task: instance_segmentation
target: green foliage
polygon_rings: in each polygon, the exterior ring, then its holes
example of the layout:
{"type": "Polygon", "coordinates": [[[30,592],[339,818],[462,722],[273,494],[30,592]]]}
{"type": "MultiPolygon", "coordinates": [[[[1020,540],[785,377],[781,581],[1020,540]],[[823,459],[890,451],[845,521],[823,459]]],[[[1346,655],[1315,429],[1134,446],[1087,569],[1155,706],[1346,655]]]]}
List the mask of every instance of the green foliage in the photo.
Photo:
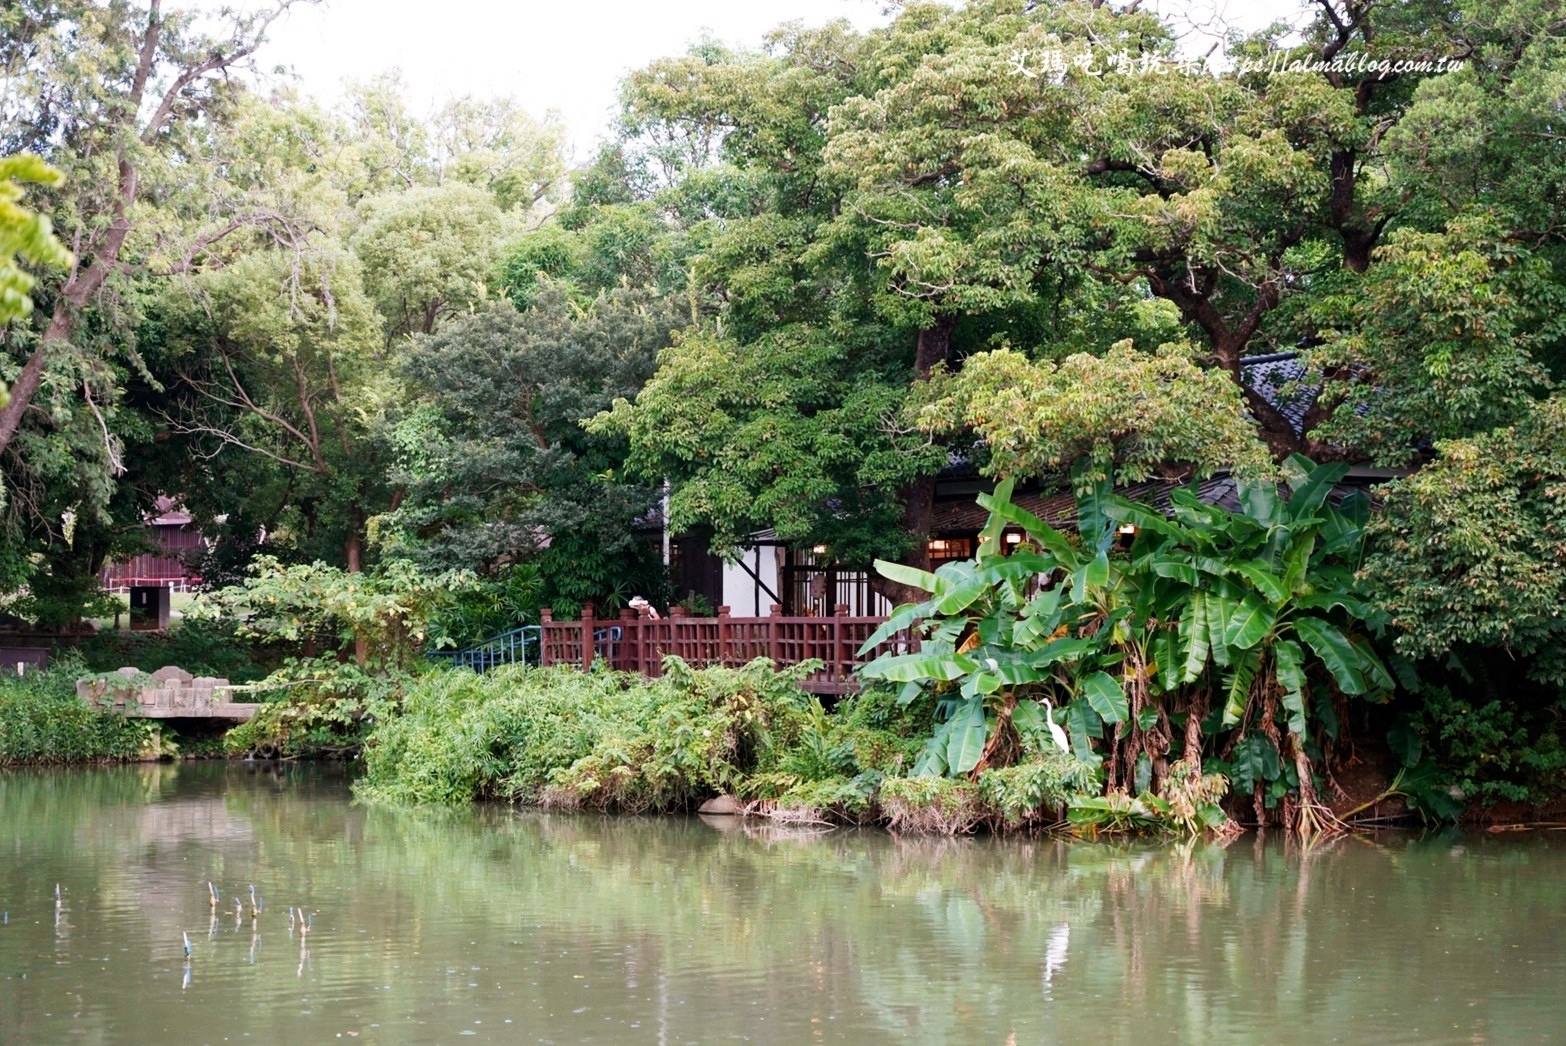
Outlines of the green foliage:
{"type": "Polygon", "coordinates": [[[267,757],[357,757],[376,726],[395,716],[404,693],[414,684],[414,677],[394,666],[382,666],[373,671],[333,657],[285,659],[284,664],[252,689],[265,703],[252,719],[228,732],[223,743],[228,754],[267,757]]]}
{"type": "Polygon", "coordinates": [[[1221,767],[1243,794],[1299,797],[1299,825],[1308,831],[1317,801],[1308,775],[1312,694],[1389,696],[1393,680],[1361,631],[1381,623],[1374,609],[1354,596],[1352,571],[1362,543],[1363,504],[1334,508],[1327,497],[1345,469],[1293,458],[1286,464],[1291,486],[1285,497],[1272,482],[1238,482],[1239,512],[1203,503],[1191,491],[1175,489],[1166,514],[1108,494],[1107,482],[1091,483],[1078,500],[1081,539],[1076,541],[1010,503],[1010,482],[980,500],[992,513],[975,560],[942,565],[934,574],[878,563],[888,577],[931,593],[929,600],[900,607],[864,647],[865,652],[904,628],[922,637],[918,653],[884,654],[860,670],[868,678],[902,682],[910,696],[928,687],[944,698],[948,711],[915,768],[920,774],[961,776],[1008,764],[1026,747],[1048,752],[1067,745],[1083,763],[1104,764],[1109,800],[1082,808],[1117,824],[1148,815],[1185,825],[1206,824],[1215,785],[1194,768],[1171,779],[1154,768],[1171,749],[1176,719],[1190,727],[1206,713],[1209,693],[1223,697],[1206,731],[1230,738],[1231,761],[1221,767]],[[999,538],[1007,524],[1023,528],[1026,541],[1011,555],[1003,554],[999,538]],[[1135,529],[1127,554],[1111,554],[1120,524],[1135,529]],[[1123,805],[1125,790],[1148,793],[1137,809],[1123,805]],[[1057,708],[1065,731],[1050,722],[1057,708]]]}
{"type": "Polygon", "coordinates": [[[402,714],[377,729],[366,750],[362,796],[397,802],[461,802],[486,796],[559,806],[638,811],[683,809],[705,796],[734,788],[743,773],[774,756],[774,732],[789,733],[799,717],[802,697],[792,681],[797,672],[776,673],[769,662],[757,661],[742,669],[692,669],[670,659],[664,678],[654,681],[608,672],[583,673],[569,668],[505,668],[480,676],[464,671],[430,673],[405,696],[402,714]]]}
{"type": "Polygon", "coordinates": [[[326,642],[336,649],[354,653],[360,667],[388,671],[420,663],[430,635],[430,622],[440,608],[472,582],[471,575],[455,573],[428,576],[403,560],[389,560],[372,572],[347,572],[319,563],[285,566],[272,557],[260,556],[252,564],[252,575],[243,584],[201,596],[187,615],[197,619],[234,621],[240,636],[268,642],[305,643],[326,642]]]}
{"type": "Polygon", "coordinates": [[[487,192],[461,183],[435,187],[420,187],[369,198],[360,204],[360,223],[352,238],[352,246],[366,269],[366,289],[385,316],[387,341],[408,333],[433,333],[441,322],[481,302],[498,260],[506,229],[502,212],[487,192]]]}
{"type": "Polygon", "coordinates": [[[0,674],[0,766],[130,760],[155,757],[163,752],[158,724],[91,708],[75,694],[75,681],[82,673],[82,665],[66,659],[45,672],[35,672],[19,679],[13,674],[0,674]]]}
{"type": "MultiPolygon", "coordinates": [[[[73,258],[54,235],[49,218],[23,207],[24,184],[55,186],[62,182],[64,175],[33,155],[0,156],[0,324],[27,317],[33,309],[31,293],[36,281],[20,264],[61,268],[69,265],[73,258]]],[[[4,387],[0,386],[0,407],[5,406],[4,387]]]]}
{"type": "Polygon", "coordinates": [[[1457,219],[1443,232],[1395,231],[1377,252],[1377,263],[1364,277],[1344,283],[1313,305],[1326,344],[1310,353],[1316,367],[1362,375],[1363,379],[1333,385],[1339,401],[1319,437],[1341,445],[1361,448],[1380,464],[1399,466],[1415,461],[1423,441],[1461,438],[1522,421],[1551,381],[1544,364],[1549,348],[1564,337],[1562,287],[1549,262],[1506,237],[1494,212],[1457,219]]]}
{"type": "Polygon", "coordinates": [[[1372,542],[1364,573],[1369,590],[1392,617],[1398,650],[1414,658],[1440,658],[1450,650],[1488,649],[1527,657],[1531,676],[1557,688],[1566,682],[1566,508],[1566,397],[1557,395],[1537,405],[1515,426],[1470,439],[1441,443],[1433,465],[1384,487],[1384,506],[1371,528],[1372,542]]]}
{"type": "Polygon", "coordinates": [[[148,673],[169,665],[181,667],[193,675],[227,678],[235,683],[249,683],[260,679],[276,668],[279,655],[270,652],[266,644],[240,636],[238,626],[232,621],[212,619],[188,618],[166,632],[152,633],[117,630],[102,631],[83,636],[75,648],[88,669],[97,672],[109,672],[124,666],[136,667],[148,673]]]}
{"type": "Polygon", "coordinates": [[[1190,346],[1167,344],[1154,354],[1138,353],[1129,342],[1121,342],[1101,358],[1079,353],[1056,363],[1032,361],[1009,349],[969,357],[960,373],[930,385],[931,400],[918,410],[921,428],[948,435],[965,429],[980,435],[988,450],[988,471],[999,476],[1036,476],[1063,472],[1081,460],[1089,463],[1085,477],[1096,481],[1112,474],[1127,482],[1138,482],[1161,470],[1186,466],[1203,476],[1225,468],[1250,476],[1267,476],[1271,459],[1257,435],[1238,389],[1225,376],[1196,366],[1190,346]]]}
{"type": "Polygon", "coordinates": [[[878,798],[890,831],[941,834],[962,834],[972,831],[983,823],[987,814],[976,783],[967,780],[926,776],[888,777],[880,786],[878,798]]]}
{"type": "Polygon", "coordinates": [[[545,601],[545,582],[536,564],[527,563],[514,565],[494,579],[480,579],[453,594],[435,613],[429,624],[429,648],[437,650],[465,649],[492,637],[538,621],[540,608],[554,605],[545,601]]]}
{"type": "Polygon", "coordinates": [[[772,527],[783,541],[827,542],[841,561],[865,561],[901,553],[909,544],[896,527],[902,508],[897,494],[903,485],[946,464],[947,454],[918,435],[887,423],[901,408],[908,376],[870,368],[892,348],[883,331],[872,328],[838,332],[795,323],[775,327],[744,344],[715,327],[690,327],[660,356],[658,372],[631,401],[623,398],[589,425],[592,431],[623,436],[630,443],[629,469],[650,480],[668,476],[676,483],[669,507],[673,527],[711,526],[716,547],[735,547],[757,530],[772,527]]]}
{"type": "Polygon", "coordinates": [[[1485,807],[1500,802],[1543,803],[1562,795],[1562,775],[1566,770],[1566,745],[1562,728],[1566,718],[1566,699],[1527,701],[1516,695],[1480,694],[1475,687],[1432,686],[1423,689],[1417,706],[1406,716],[1405,729],[1425,752],[1425,763],[1438,770],[1440,786],[1454,785],[1465,800],[1485,807]]]}
{"type": "Polygon", "coordinates": [[[545,604],[594,601],[608,607],[639,594],[657,598],[662,565],[636,523],[656,505],[656,491],[612,475],[624,452],[621,440],[588,434],[579,423],[644,382],[679,319],[667,299],[624,287],[605,292],[584,305],[572,301],[563,287],[549,282],[524,313],[503,302],[453,322],[435,336],[415,339],[403,363],[423,402],[393,432],[398,457],[390,478],[406,492],[400,507],[374,521],[381,547],[435,569],[461,567],[489,575],[520,561],[536,563],[543,579],[545,604]]]}

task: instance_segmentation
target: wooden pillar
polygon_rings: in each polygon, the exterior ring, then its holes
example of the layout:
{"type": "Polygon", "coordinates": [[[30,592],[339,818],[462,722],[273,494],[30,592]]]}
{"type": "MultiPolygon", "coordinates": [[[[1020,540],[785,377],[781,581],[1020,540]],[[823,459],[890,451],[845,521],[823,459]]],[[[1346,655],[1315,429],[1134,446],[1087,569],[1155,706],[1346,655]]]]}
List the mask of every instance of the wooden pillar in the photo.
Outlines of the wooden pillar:
{"type": "Polygon", "coordinates": [[[732,635],[730,622],[731,606],[723,605],[717,609],[717,640],[716,661],[720,664],[727,666],[738,661],[731,647],[732,635]]]}
{"type": "Polygon", "coordinates": [[[663,652],[666,656],[671,654],[689,662],[693,660],[686,646],[687,629],[682,626],[689,613],[686,608],[676,605],[669,608],[668,629],[669,641],[663,652]]]}
{"type": "Polygon", "coordinates": [[[584,603],[581,615],[582,647],[582,667],[585,671],[591,668],[594,655],[594,607],[592,602],[584,603]]]}
{"type": "Polygon", "coordinates": [[[540,630],[539,641],[540,645],[539,660],[539,666],[543,668],[549,666],[549,636],[553,622],[553,612],[551,608],[541,608],[540,613],[540,630]]]}
{"type": "Polygon", "coordinates": [[[773,661],[775,665],[782,666],[783,662],[780,656],[781,645],[779,631],[783,608],[781,604],[770,604],[767,631],[766,656],[773,661]]]}
{"type": "Polygon", "coordinates": [[[850,610],[848,604],[836,603],[834,609],[834,615],[832,629],[833,645],[832,649],[833,653],[828,669],[830,680],[835,683],[846,681],[845,664],[847,660],[843,655],[844,619],[850,610]]]}

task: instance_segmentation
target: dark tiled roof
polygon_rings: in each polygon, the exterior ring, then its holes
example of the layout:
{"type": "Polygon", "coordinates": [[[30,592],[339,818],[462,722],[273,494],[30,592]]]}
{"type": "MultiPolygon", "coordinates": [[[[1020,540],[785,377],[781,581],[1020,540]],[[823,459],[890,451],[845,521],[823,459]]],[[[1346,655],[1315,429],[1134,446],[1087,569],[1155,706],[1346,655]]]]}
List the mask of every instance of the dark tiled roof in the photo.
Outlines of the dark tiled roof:
{"type": "Polygon", "coordinates": [[[1321,389],[1320,385],[1303,384],[1310,370],[1294,350],[1272,354],[1243,357],[1240,363],[1245,384],[1257,392],[1272,406],[1282,413],[1297,436],[1303,435],[1306,414],[1321,389]]]}

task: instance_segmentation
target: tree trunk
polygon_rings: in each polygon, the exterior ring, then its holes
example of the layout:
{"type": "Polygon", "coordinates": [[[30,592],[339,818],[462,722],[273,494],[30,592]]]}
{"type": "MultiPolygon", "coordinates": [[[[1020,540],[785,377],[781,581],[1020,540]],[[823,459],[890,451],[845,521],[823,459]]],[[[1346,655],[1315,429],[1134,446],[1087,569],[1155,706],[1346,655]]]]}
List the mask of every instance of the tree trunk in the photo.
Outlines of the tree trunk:
{"type": "MultiPolygon", "coordinates": [[[[911,545],[898,559],[899,563],[925,570],[931,568],[928,547],[933,517],[936,476],[922,476],[904,486],[898,493],[903,506],[900,527],[911,539],[911,545]]],[[[939,316],[932,325],[919,332],[915,360],[914,381],[926,381],[937,366],[950,361],[951,334],[957,318],[951,316],[939,316]]],[[[900,584],[875,573],[870,582],[872,590],[894,604],[921,601],[927,594],[916,588],[900,584]]]]}

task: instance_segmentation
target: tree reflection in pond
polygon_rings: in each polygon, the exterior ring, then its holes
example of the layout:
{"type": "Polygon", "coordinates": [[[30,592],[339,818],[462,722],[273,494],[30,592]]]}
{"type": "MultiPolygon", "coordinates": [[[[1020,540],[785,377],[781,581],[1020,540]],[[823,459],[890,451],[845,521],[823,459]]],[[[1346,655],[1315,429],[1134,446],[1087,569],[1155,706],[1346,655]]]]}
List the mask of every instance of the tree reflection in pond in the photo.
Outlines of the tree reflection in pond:
{"type": "Polygon", "coordinates": [[[1509,1041],[1550,1035],[1566,1024],[1566,948],[1556,931],[1566,852],[1553,838],[1345,838],[1307,853],[1256,837],[1229,844],[1070,843],[1051,839],[898,839],[878,832],[783,829],[717,820],[561,816],[499,809],[401,811],[352,805],[344,780],[307,768],[199,764],[0,776],[0,909],[0,1005],[7,1041],[46,1042],[81,1034],[111,1043],[262,1037],[311,1041],[353,1031],[389,1042],[439,1042],[468,1031],[482,1040],[706,1041],[746,1036],[763,1041],[1126,1041],[1154,1036],[1221,1041],[1509,1041]],[[252,882],[268,903],[258,918],[211,917],[208,878],[229,898],[252,882]],[[284,912],[294,905],[315,914],[308,951],[284,912]],[[194,942],[189,985],[182,993],[184,932],[194,942]],[[59,881],[63,899],[57,926],[51,887],[59,881]]]}

